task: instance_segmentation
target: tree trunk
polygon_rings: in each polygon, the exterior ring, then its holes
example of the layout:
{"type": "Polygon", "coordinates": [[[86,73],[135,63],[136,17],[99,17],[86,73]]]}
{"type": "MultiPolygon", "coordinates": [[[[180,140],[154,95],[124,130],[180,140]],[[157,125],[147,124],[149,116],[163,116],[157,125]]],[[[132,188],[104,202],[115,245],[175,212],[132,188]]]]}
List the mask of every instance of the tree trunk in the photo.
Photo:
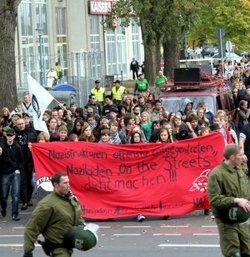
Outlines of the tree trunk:
{"type": "Polygon", "coordinates": [[[140,20],[142,35],[143,42],[144,46],[144,53],[145,73],[145,77],[148,81],[150,86],[152,87],[154,85],[154,81],[157,68],[158,70],[159,64],[157,59],[159,58],[160,60],[160,53],[159,49],[160,49],[159,43],[160,45],[159,41],[155,41],[154,39],[144,35],[147,35],[147,33],[145,33],[145,24],[143,16],[142,18],[141,16],[140,20]],[[159,55],[158,53],[159,51],[159,55]]]}
{"type": "MultiPolygon", "coordinates": [[[[156,65],[155,69],[155,73],[157,73],[161,68],[160,63],[161,65],[161,40],[160,42],[161,35],[157,35],[159,36],[156,36],[156,40],[155,53],[155,61],[156,65]]],[[[155,75],[156,77],[156,74],[155,75]]]]}
{"type": "Polygon", "coordinates": [[[174,70],[175,68],[179,68],[180,64],[179,63],[179,55],[180,47],[178,41],[170,38],[169,40],[165,41],[163,45],[164,55],[164,67],[168,78],[173,79],[174,77],[174,70]]]}
{"type": "Polygon", "coordinates": [[[0,7],[0,61],[0,92],[1,90],[0,99],[0,107],[6,106],[11,110],[16,106],[17,102],[16,76],[15,59],[15,32],[17,24],[17,7],[21,0],[13,0],[11,1],[1,0],[0,7]]]}
{"type": "Polygon", "coordinates": [[[149,43],[145,44],[144,43],[145,59],[145,76],[148,81],[151,87],[152,85],[153,87],[154,81],[156,70],[156,66],[157,66],[155,58],[155,47],[154,43],[148,44],[149,43]]]}

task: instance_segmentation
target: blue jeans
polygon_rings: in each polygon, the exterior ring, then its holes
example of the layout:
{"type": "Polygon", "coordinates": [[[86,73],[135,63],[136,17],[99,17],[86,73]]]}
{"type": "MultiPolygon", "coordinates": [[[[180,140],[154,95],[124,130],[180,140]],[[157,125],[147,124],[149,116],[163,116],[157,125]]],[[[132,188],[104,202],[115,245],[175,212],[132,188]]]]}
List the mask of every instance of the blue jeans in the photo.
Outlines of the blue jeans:
{"type": "Polygon", "coordinates": [[[20,174],[16,174],[14,171],[13,173],[6,175],[2,175],[1,180],[2,191],[2,195],[1,206],[3,211],[6,211],[7,207],[7,203],[10,190],[11,187],[12,206],[12,217],[15,216],[17,216],[19,214],[18,210],[20,191],[20,183],[21,179],[20,178],[20,174]]]}

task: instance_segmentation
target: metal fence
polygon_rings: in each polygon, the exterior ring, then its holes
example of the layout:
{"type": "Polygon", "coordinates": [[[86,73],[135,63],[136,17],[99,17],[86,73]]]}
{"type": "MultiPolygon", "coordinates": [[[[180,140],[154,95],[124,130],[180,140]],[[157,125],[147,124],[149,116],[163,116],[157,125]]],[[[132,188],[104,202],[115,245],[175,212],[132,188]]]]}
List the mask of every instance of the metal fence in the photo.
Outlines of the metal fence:
{"type": "MultiPolygon", "coordinates": [[[[63,76],[58,83],[66,83],[71,85],[75,87],[77,96],[76,101],[79,106],[83,106],[87,103],[89,94],[94,86],[94,80],[100,80],[103,86],[107,87],[107,92],[111,87],[114,80],[119,79],[123,82],[123,72],[118,70],[114,72],[116,74],[108,74],[106,69],[107,65],[103,51],[93,51],[82,51],[72,52],[67,56],[63,56],[61,64],[63,73],[63,76]]],[[[20,74],[17,87],[18,95],[21,96],[21,92],[27,91],[28,87],[27,82],[27,74],[31,74],[36,80],[40,82],[41,73],[39,67],[39,60],[38,56],[31,56],[25,58],[19,55],[16,60],[17,65],[21,74],[20,74]],[[28,62],[31,65],[27,65],[28,62]]],[[[46,81],[47,74],[49,70],[53,65],[57,59],[56,56],[44,56],[45,60],[46,58],[44,73],[43,75],[46,81]]],[[[68,102],[68,99],[65,99],[64,103],[68,102]]],[[[65,93],[61,94],[65,97],[65,93]]]]}
{"type": "Polygon", "coordinates": [[[77,90],[78,102],[79,105],[82,106],[87,102],[89,94],[90,94],[91,90],[94,86],[94,82],[96,79],[100,80],[103,86],[105,87],[108,92],[112,85],[114,80],[119,79],[123,81],[123,71],[117,71],[116,74],[107,74],[105,60],[104,56],[104,52],[96,51],[87,52],[81,51],[83,52],[75,52],[71,54],[72,66],[71,64],[72,69],[71,73],[73,77],[69,78],[73,85],[75,85],[77,90]]]}
{"type": "Polygon", "coordinates": [[[87,52],[81,51],[83,52],[75,52],[71,53],[71,62],[72,60],[71,66],[72,70],[71,71],[72,76],[68,78],[72,85],[76,86],[77,96],[77,101],[79,106],[83,106],[87,102],[91,89],[94,85],[94,81],[97,79],[101,80],[105,76],[104,53],[99,51],[95,51],[87,52]]]}

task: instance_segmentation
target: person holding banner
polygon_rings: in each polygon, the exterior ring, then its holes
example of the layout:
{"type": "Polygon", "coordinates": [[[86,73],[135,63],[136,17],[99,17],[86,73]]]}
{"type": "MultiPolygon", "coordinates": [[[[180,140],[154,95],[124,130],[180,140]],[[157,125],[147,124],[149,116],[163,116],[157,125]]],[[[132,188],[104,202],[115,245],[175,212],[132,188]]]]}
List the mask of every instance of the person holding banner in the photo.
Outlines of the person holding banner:
{"type": "Polygon", "coordinates": [[[14,127],[16,134],[15,140],[20,146],[23,154],[24,162],[24,166],[22,171],[21,169],[21,182],[20,195],[20,199],[22,203],[21,210],[25,210],[29,207],[27,206],[32,206],[32,200],[31,202],[33,191],[33,187],[32,180],[34,169],[34,165],[32,156],[31,152],[29,148],[29,144],[37,142],[37,136],[36,132],[33,127],[29,127],[25,125],[25,121],[23,118],[19,118],[16,123],[16,126],[14,127]]]}
{"type": "Polygon", "coordinates": [[[45,242],[40,242],[46,254],[54,257],[57,256],[70,257],[73,251],[64,246],[64,238],[72,227],[83,223],[83,220],[81,216],[81,208],[79,202],[72,194],[70,190],[69,179],[68,174],[61,172],[59,172],[54,174],[51,180],[54,188],[54,191],[41,200],[32,214],[31,217],[26,225],[24,235],[24,253],[23,257],[32,257],[35,243],[40,233],[45,237],[45,242]]]}
{"type": "Polygon", "coordinates": [[[241,147],[235,144],[229,144],[225,146],[224,155],[225,160],[211,171],[208,178],[208,189],[209,199],[218,229],[220,237],[220,245],[222,253],[226,257],[250,257],[250,231],[249,227],[250,207],[250,191],[249,182],[245,173],[242,167],[244,165],[246,157],[241,147]]]}

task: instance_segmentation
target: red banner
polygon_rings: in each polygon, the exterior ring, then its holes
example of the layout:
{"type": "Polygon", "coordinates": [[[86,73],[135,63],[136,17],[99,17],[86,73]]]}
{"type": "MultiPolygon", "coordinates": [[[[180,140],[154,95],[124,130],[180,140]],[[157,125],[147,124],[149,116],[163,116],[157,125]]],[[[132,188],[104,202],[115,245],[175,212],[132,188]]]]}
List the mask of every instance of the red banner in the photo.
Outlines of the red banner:
{"type": "Polygon", "coordinates": [[[224,139],[220,133],[214,133],[210,135],[168,144],[149,143],[133,145],[120,145],[77,142],[57,142],[32,144],[32,150],[37,178],[37,187],[47,191],[54,190],[49,180],[55,172],[62,171],[68,173],[72,190],[81,202],[84,217],[103,219],[130,216],[140,214],[158,216],[169,216],[186,214],[195,210],[209,208],[207,193],[207,177],[210,170],[220,163],[223,157],[224,139]]]}

